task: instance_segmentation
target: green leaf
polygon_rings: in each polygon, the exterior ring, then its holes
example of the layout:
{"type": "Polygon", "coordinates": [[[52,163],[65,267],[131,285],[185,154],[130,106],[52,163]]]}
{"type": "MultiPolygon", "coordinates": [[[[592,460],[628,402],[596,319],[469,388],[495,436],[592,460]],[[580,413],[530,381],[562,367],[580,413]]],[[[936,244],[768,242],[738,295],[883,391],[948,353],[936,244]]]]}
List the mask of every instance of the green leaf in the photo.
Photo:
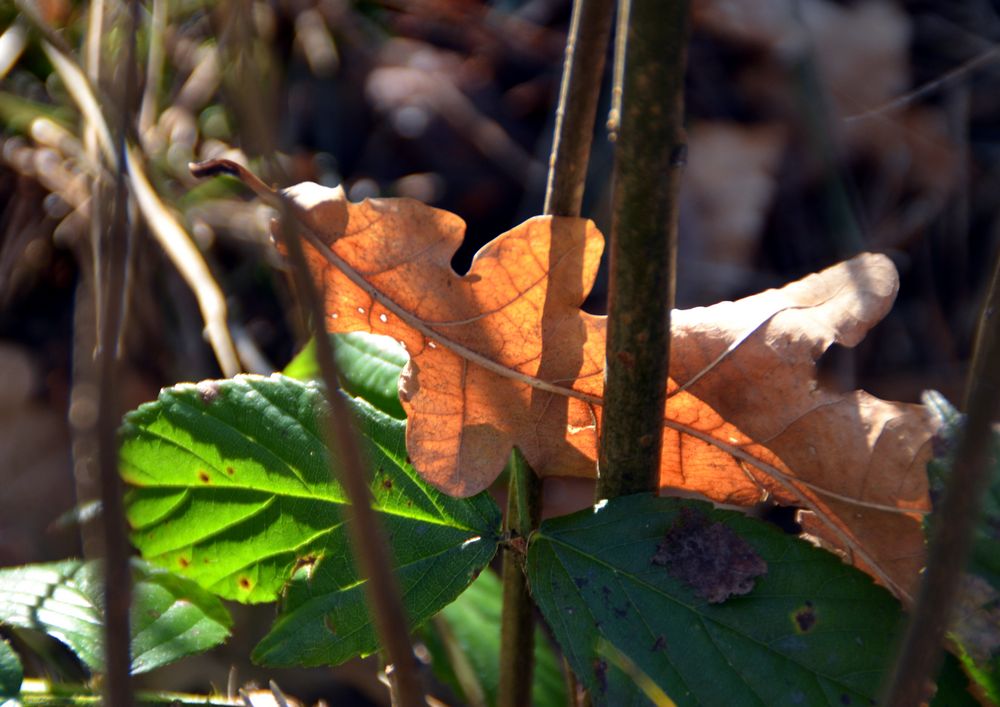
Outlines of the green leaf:
{"type": "MultiPolygon", "coordinates": [[[[451,685],[467,703],[473,704],[478,702],[467,693],[473,690],[463,688],[462,682],[469,679],[476,680],[478,690],[487,705],[496,705],[498,693],[502,598],[501,580],[491,571],[484,571],[461,596],[443,609],[433,622],[426,626],[423,633],[431,650],[433,668],[438,677],[451,685]],[[466,673],[461,680],[456,675],[464,669],[466,673]],[[463,660],[465,665],[454,665],[463,660]]],[[[558,661],[542,631],[535,629],[535,666],[532,691],[532,704],[536,707],[561,707],[566,704],[564,679],[558,661]]]]}
{"type": "MultiPolygon", "coordinates": [[[[335,360],[340,371],[344,390],[353,396],[362,398],[383,412],[400,419],[405,419],[405,414],[398,398],[398,378],[408,359],[406,352],[396,341],[388,337],[361,332],[330,335],[334,345],[335,360]]],[[[315,342],[311,340],[283,371],[286,376],[300,380],[318,380],[320,375],[315,356],[315,342]]]]}
{"type": "Polygon", "coordinates": [[[753,519],[697,502],[638,495],[613,499],[590,510],[544,522],[529,542],[528,574],[535,599],[575,672],[587,686],[596,705],[649,704],[623,669],[648,677],[679,705],[865,704],[875,698],[891,657],[900,618],[899,604],[865,575],[843,563],[836,557],[753,519]],[[743,567],[761,568],[759,560],[766,562],[766,573],[733,574],[743,567]],[[710,562],[728,554],[735,559],[730,563],[710,562]],[[734,552],[742,544],[750,554],[734,552]],[[672,544],[663,547],[669,532],[672,544]],[[694,547],[698,555],[684,554],[694,547]]]}
{"type": "Polygon", "coordinates": [[[143,673],[168,664],[182,657],[202,652],[225,642],[232,626],[232,619],[220,600],[192,582],[169,572],[137,563],[138,569],[131,619],[132,673],[143,673]]]}
{"type": "Polygon", "coordinates": [[[19,695],[23,678],[23,668],[18,657],[8,642],[0,637],[0,707],[16,704],[15,698],[19,695]]]}
{"type": "MultiPolygon", "coordinates": [[[[349,504],[332,468],[316,415],[323,398],[318,385],[279,377],[240,376],[233,380],[181,385],[163,390],[157,402],[146,404],[126,417],[120,456],[123,477],[134,487],[127,495],[127,517],[133,529],[132,540],[149,561],[177,571],[223,597],[246,602],[272,601],[283,595],[283,612],[253,654],[257,661],[277,665],[333,664],[377,649],[376,637],[367,612],[363,586],[351,555],[345,519],[349,504]]],[[[470,499],[453,499],[426,485],[406,461],[404,421],[390,417],[361,400],[348,398],[370,466],[373,504],[390,545],[406,609],[416,625],[457,597],[494,555],[500,532],[500,511],[486,493],[470,499]]]]}
{"type": "MultiPolygon", "coordinates": [[[[102,670],[102,637],[103,605],[100,586],[100,567],[98,563],[68,560],[54,563],[30,565],[0,570],[0,622],[21,628],[38,630],[62,642],[92,671],[102,670]]],[[[229,634],[232,619],[219,600],[189,581],[135,561],[133,565],[133,605],[131,611],[131,631],[132,673],[142,673],[175,661],[182,657],[207,650],[225,641],[229,634]]]]}

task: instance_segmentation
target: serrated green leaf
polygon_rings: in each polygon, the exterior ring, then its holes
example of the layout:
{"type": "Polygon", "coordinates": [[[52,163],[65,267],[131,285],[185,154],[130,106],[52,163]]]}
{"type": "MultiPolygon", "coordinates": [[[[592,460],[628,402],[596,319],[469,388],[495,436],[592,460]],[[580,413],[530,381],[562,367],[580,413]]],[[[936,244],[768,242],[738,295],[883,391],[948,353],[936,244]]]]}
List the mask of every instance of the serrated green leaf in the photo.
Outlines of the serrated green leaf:
{"type": "MultiPolygon", "coordinates": [[[[529,542],[528,575],[535,599],[575,672],[588,687],[595,705],[649,704],[630,678],[616,666],[621,656],[653,681],[678,705],[817,705],[866,704],[875,697],[892,655],[900,617],[899,604],[865,575],[828,553],[755,520],[693,501],[638,495],[614,499],[591,510],[544,522],[529,542]],[[701,574],[682,580],[659,562],[660,545],[683,521],[685,513],[695,513],[723,535],[732,530],[767,564],[766,573],[755,578],[751,592],[712,605],[689,585],[706,581],[701,574]],[[614,653],[602,649],[603,641],[611,645],[614,653]]],[[[711,593],[712,587],[700,586],[700,592],[711,593]]]]}
{"type": "MultiPolygon", "coordinates": [[[[269,378],[249,376],[164,389],[156,403],[146,404],[126,417],[120,456],[123,476],[133,487],[126,496],[133,541],[148,561],[176,570],[223,597],[249,602],[272,601],[283,595],[282,614],[253,654],[256,661],[277,665],[334,664],[378,648],[366,607],[363,587],[351,556],[345,518],[348,504],[325,447],[316,413],[323,398],[318,386],[275,375],[269,378]]],[[[362,400],[348,398],[370,463],[373,504],[390,545],[406,608],[414,625],[425,620],[459,595],[494,555],[500,532],[500,511],[486,493],[470,499],[453,499],[426,485],[405,460],[405,423],[381,412],[362,400]]]]}
{"type": "Polygon", "coordinates": [[[15,704],[15,698],[19,695],[23,678],[23,668],[17,655],[7,641],[0,637],[0,706],[4,707],[15,704]]]}
{"type": "MultiPolygon", "coordinates": [[[[437,675],[460,693],[464,693],[461,683],[448,669],[456,651],[459,658],[468,661],[469,672],[477,682],[486,704],[495,705],[498,697],[502,599],[502,584],[496,574],[487,569],[478,577],[461,596],[442,610],[433,623],[425,626],[424,635],[430,638],[429,645],[433,646],[432,665],[437,675]],[[446,646],[448,640],[453,642],[451,656],[446,646]]],[[[535,629],[535,665],[532,690],[532,706],[537,707],[560,707],[566,704],[565,685],[557,659],[541,630],[535,629]]],[[[475,702],[466,694],[461,694],[467,703],[475,702]]]]}
{"type": "MultiPolygon", "coordinates": [[[[0,570],[0,623],[43,632],[62,642],[75,653],[86,666],[95,671],[102,670],[102,627],[103,615],[99,563],[68,560],[61,562],[31,565],[0,570]]],[[[132,673],[142,673],[218,645],[228,637],[232,620],[221,602],[191,582],[154,568],[136,559],[133,563],[133,605],[131,611],[132,673]]]]}
{"type": "Polygon", "coordinates": [[[220,600],[192,582],[167,571],[145,566],[137,578],[131,618],[132,649],[132,673],[143,673],[168,664],[182,657],[202,652],[225,642],[232,626],[231,616],[220,600]]]}
{"type": "MultiPolygon", "coordinates": [[[[345,334],[331,334],[336,362],[341,374],[343,389],[351,395],[362,398],[383,412],[400,419],[405,419],[405,414],[398,398],[398,378],[408,359],[406,352],[396,341],[388,337],[361,332],[353,332],[345,334]]],[[[320,379],[319,369],[315,357],[315,342],[311,340],[283,371],[284,375],[303,381],[320,379]]]]}

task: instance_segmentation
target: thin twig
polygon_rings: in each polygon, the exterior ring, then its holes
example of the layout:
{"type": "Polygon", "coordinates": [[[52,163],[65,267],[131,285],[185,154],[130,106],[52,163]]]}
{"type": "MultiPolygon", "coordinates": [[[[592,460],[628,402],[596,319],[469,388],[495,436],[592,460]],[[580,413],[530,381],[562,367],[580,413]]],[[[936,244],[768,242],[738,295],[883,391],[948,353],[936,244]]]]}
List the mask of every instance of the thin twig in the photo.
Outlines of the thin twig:
{"type": "Polygon", "coordinates": [[[129,229],[127,180],[124,172],[128,127],[130,123],[136,78],[135,63],[135,43],[138,9],[136,0],[128,4],[128,25],[126,29],[125,78],[118,100],[119,114],[115,144],[116,166],[112,216],[102,249],[107,261],[98,338],[98,408],[97,420],[101,502],[103,511],[101,520],[103,551],[105,704],[127,707],[134,703],[130,675],[131,662],[129,620],[131,597],[130,551],[125,527],[122,482],[118,470],[117,433],[121,412],[117,390],[118,344],[124,324],[123,310],[128,233],[129,229]]]}
{"type": "MultiPolygon", "coordinates": [[[[612,0],[575,0],[567,39],[563,73],[557,110],[544,206],[545,215],[579,217],[582,206],[598,100],[600,93],[614,4],[612,0]]],[[[534,608],[523,567],[523,558],[510,548],[503,551],[503,604],[501,630],[500,679],[498,702],[499,707],[515,707],[530,703],[534,668],[534,608]]],[[[512,457],[506,527],[526,539],[540,521],[543,492],[543,483],[516,449],[512,457]]],[[[532,407],[554,412],[552,395],[535,393],[532,398],[532,407]]],[[[553,363],[549,360],[556,348],[546,344],[543,337],[539,376],[553,363]]],[[[565,399],[554,404],[566,406],[565,399]]]]}
{"type": "Polygon", "coordinates": [[[622,99],[625,74],[628,18],[630,7],[630,3],[624,0],[618,4],[615,33],[614,50],[614,59],[612,73],[611,104],[606,126],[610,143],[616,142],[621,124],[622,99]]]}
{"type": "Polygon", "coordinates": [[[332,414],[326,419],[328,444],[339,453],[341,479],[350,501],[350,529],[355,558],[366,580],[365,587],[372,616],[383,649],[394,668],[392,675],[398,707],[415,707],[426,704],[418,668],[408,633],[409,624],[401,600],[397,581],[391,566],[388,546],[373,510],[370,490],[365,478],[363,457],[351,421],[351,413],[339,392],[339,372],[334,358],[332,341],[323,328],[325,313],[322,300],[312,279],[298,235],[292,228],[291,208],[286,204],[283,210],[283,234],[295,283],[309,312],[316,348],[316,355],[332,414]]]}
{"type": "Polygon", "coordinates": [[[885,703],[888,707],[908,707],[926,702],[932,691],[932,682],[940,664],[945,634],[950,624],[961,578],[972,546],[973,534],[981,514],[982,498],[990,479],[989,451],[993,422],[1000,413],[1000,368],[996,364],[1000,359],[1000,253],[998,253],[991,285],[982,312],[968,381],[965,406],[967,415],[958,443],[943,502],[937,519],[927,568],[915,608],[890,680],[885,703]]]}
{"type": "Polygon", "coordinates": [[[145,174],[140,155],[133,147],[127,151],[129,178],[137,204],[151,231],[196,297],[205,326],[207,336],[223,374],[228,378],[240,372],[241,366],[236,348],[227,324],[227,308],[225,299],[206,262],[191,238],[159,198],[145,174]]]}
{"type": "Polygon", "coordinates": [[[842,119],[845,123],[855,122],[874,117],[879,117],[906,107],[930,95],[956,81],[979,68],[1000,58],[1000,47],[993,47],[968,60],[937,78],[922,85],[918,88],[894,99],[884,104],[851,116],[847,116],[842,119]]]}
{"type": "Polygon", "coordinates": [[[401,600],[397,581],[391,566],[388,545],[371,505],[372,497],[366,478],[363,456],[351,420],[351,413],[339,391],[339,372],[333,353],[333,341],[323,328],[326,315],[322,298],[312,278],[297,228],[312,233],[311,228],[301,216],[300,208],[284,195],[271,189],[243,166],[224,160],[212,160],[190,167],[196,178],[225,173],[239,178],[258,195],[281,211],[282,239],[287,251],[293,282],[305,306],[316,347],[315,355],[325,387],[325,395],[331,411],[324,419],[326,439],[341,472],[339,476],[349,499],[351,521],[348,525],[355,558],[363,577],[371,615],[382,648],[393,666],[392,676],[397,707],[413,707],[426,704],[417,662],[409,639],[408,622],[401,600]]]}
{"type": "Polygon", "coordinates": [[[289,707],[287,699],[283,692],[273,679],[269,681],[269,687],[278,707],[289,707]]]}
{"type": "Polygon", "coordinates": [[[559,216],[580,216],[597,106],[601,87],[614,4],[613,0],[575,1],[571,19],[556,119],[544,207],[544,214],[559,216]]]}
{"type": "Polygon", "coordinates": [[[167,0],[152,0],[152,7],[149,26],[149,46],[147,58],[145,83],[138,121],[138,132],[140,144],[147,145],[149,134],[155,123],[157,114],[157,95],[162,77],[165,57],[164,46],[164,36],[166,32],[167,22],[168,4],[167,0]]]}
{"type": "Polygon", "coordinates": [[[597,498],[608,498],[633,493],[655,491],[658,484],[669,355],[670,312],[674,299],[679,180],[687,156],[683,124],[683,94],[689,15],[687,1],[633,0],[622,11],[628,13],[624,79],[620,128],[616,143],[609,275],[608,318],[604,402],[599,454],[597,498]]]}

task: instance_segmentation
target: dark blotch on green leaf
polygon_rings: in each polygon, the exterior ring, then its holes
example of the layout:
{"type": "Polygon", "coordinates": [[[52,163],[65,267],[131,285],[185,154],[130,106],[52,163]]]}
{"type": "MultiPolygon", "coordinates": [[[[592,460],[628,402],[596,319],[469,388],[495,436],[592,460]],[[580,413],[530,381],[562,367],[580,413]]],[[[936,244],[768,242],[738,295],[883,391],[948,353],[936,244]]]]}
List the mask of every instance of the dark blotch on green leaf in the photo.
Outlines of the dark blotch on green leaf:
{"type": "Polygon", "coordinates": [[[749,593],[754,588],[754,578],[767,573],[767,564],[747,542],[723,523],[711,523],[704,513],[685,507],[666,534],[664,539],[651,559],[651,563],[665,567],[668,573],[694,590],[696,594],[710,603],[722,603],[731,596],[749,593]]]}
{"type": "Polygon", "coordinates": [[[799,632],[805,633],[811,630],[815,625],[817,621],[817,617],[812,602],[807,601],[804,606],[796,611],[794,615],[794,621],[799,632]]]}

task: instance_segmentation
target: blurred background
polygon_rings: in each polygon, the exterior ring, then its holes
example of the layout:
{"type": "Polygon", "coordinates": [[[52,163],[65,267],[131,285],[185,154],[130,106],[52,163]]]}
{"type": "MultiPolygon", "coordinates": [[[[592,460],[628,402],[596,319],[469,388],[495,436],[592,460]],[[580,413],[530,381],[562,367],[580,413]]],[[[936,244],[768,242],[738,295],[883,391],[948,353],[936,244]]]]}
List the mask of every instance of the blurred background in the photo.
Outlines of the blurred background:
{"type": "MultiPolygon", "coordinates": [[[[198,182],[188,173],[187,162],[223,156],[248,164],[266,178],[343,185],[351,198],[407,196],[456,213],[468,223],[467,239],[453,261],[461,273],[482,244],[541,210],[570,0],[220,0],[153,0],[137,4],[135,90],[125,110],[118,96],[128,77],[128,8],[116,2],[44,1],[0,4],[0,522],[0,566],[65,558],[83,553],[78,527],[58,520],[93,488],[86,434],[95,414],[92,278],[102,262],[90,236],[103,217],[90,185],[103,180],[99,119],[79,113],[72,77],[41,40],[68,54],[97,88],[98,109],[112,130],[126,114],[136,162],[143,167],[156,204],[133,212],[119,390],[128,408],[155,397],[160,386],[229,374],[209,340],[189,274],[203,259],[208,279],[225,304],[228,333],[241,370],[263,373],[281,369],[304,342],[288,284],[266,232],[271,212],[231,181],[198,182]],[[169,256],[162,244],[169,238],[186,238],[196,246],[187,255],[169,256]]],[[[687,79],[689,157],[682,193],[677,306],[701,306],[776,286],[868,249],[890,254],[903,280],[896,307],[856,350],[832,350],[821,361],[825,383],[842,389],[864,388],[881,397],[914,402],[930,387],[958,403],[981,298],[1000,240],[1000,49],[1000,10],[991,0],[695,0],[687,79]]],[[[223,687],[234,664],[241,681],[274,679],[302,700],[385,702],[370,661],[330,671],[262,671],[247,664],[247,654],[269,624],[272,608],[236,608],[236,636],[223,648],[144,678],[162,688],[199,691],[223,687]]],[[[606,133],[611,49],[583,210],[607,235],[613,149],[606,133]]],[[[603,277],[585,306],[594,313],[604,310],[603,277]]]]}

